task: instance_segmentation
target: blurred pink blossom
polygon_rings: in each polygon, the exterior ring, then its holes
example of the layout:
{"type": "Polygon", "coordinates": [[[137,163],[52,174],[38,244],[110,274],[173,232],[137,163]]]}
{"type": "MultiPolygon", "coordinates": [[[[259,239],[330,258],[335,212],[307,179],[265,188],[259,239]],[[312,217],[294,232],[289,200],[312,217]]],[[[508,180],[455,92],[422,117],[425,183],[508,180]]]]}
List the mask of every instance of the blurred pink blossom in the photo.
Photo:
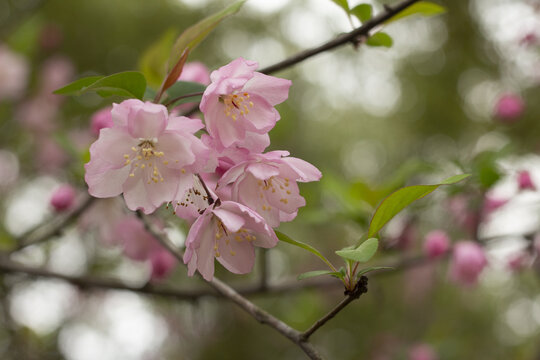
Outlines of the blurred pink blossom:
{"type": "Polygon", "coordinates": [[[113,127],[113,123],[111,114],[112,106],[108,106],[94,113],[91,118],[91,127],[90,125],[91,130],[94,135],[99,135],[100,130],[103,128],[109,128],[113,127]]]}
{"type": "Polygon", "coordinates": [[[411,360],[437,360],[438,358],[437,354],[431,346],[427,344],[419,344],[414,346],[409,350],[409,354],[408,359],[411,360]]]}
{"type": "Polygon", "coordinates": [[[479,275],[487,264],[487,261],[482,247],[476,243],[471,241],[461,241],[456,244],[453,249],[453,254],[450,266],[450,278],[457,283],[466,286],[471,286],[477,283],[479,275]]]}
{"type": "Polygon", "coordinates": [[[529,172],[530,171],[523,170],[525,171],[520,171],[518,174],[517,179],[519,190],[530,190],[535,191],[536,187],[532,180],[531,176],[529,172]]]}
{"type": "Polygon", "coordinates": [[[50,201],[51,206],[58,212],[66,211],[71,208],[75,201],[76,193],[75,189],[71,185],[67,184],[63,184],[53,191],[50,201]]]}
{"type": "Polygon", "coordinates": [[[504,122],[509,123],[515,122],[522,114],[524,110],[525,105],[521,97],[516,94],[508,93],[501,96],[497,101],[495,108],[495,114],[497,118],[504,122]]]}
{"type": "Polygon", "coordinates": [[[65,99],[65,97],[53,94],[53,91],[64,86],[71,81],[74,75],[74,67],[71,61],[67,57],[59,56],[55,56],[48,59],[43,63],[40,75],[40,92],[41,96],[46,98],[48,101],[52,101],[58,103],[65,99]]]}
{"type": "Polygon", "coordinates": [[[203,63],[199,62],[189,62],[184,65],[183,69],[178,81],[183,81],[196,82],[207,86],[210,82],[210,74],[208,69],[203,63]]]}
{"type": "Polygon", "coordinates": [[[424,241],[424,247],[423,245],[424,253],[430,258],[435,258],[439,257],[444,254],[449,250],[450,244],[450,240],[448,236],[444,231],[440,230],[434,230],[427,234],[424,241]]]}
{"type": "Polygon", "coordinates": [[[487,217],[500,208],[505,205],[509,202],[509,199],[506,199],[498,198],[488,194],[488,195],[485,196],[483,206],[483,217],[487,217]]]}
{"type": "Polygon", "coordinates": [[[522,252],[515,253],[509,256],[507,264],[508,268],[513,271],[518,272],[522,270],[528,266],[530,259],[529,255],[525,252],[521,251],[522,252]]]}
{"type": "Polygon", "coordinates": [[[13,52],[6,46],[0,43],[0,101],[5,100],[15,100],[21,97],[26,89],[29,73],[29,66],[27,61],[24,57],[13,52]]]}
{"type": "Polygon", "coordinates": [[[165,278],[175,268],[178,263],[177,259],[166,249],[162,248],[162,249],[158,251],[154,251],[150,256],[151,268],[152,268],[151,277],[155,280],[159,280],[165,278]]]}
{"type": "Polygon", "coordinates": [[[40,171],[48,173],[54,173],[63,169],[64,165],[68,162],[69,158],[63,148],[54,140],[48,137],[41,138],[37,138],[36,145],[36,155],[34,159],[35,165],[40,171]]]}

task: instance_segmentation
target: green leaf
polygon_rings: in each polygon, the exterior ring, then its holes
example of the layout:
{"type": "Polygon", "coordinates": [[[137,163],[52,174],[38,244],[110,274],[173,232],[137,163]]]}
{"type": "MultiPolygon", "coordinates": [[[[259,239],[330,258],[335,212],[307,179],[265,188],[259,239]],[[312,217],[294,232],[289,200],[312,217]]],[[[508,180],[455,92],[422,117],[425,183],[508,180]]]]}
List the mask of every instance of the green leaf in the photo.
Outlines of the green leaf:
{"type": "MultiPolygon", "coordinates": [[[[194,82],[178,81],[167,90],[166,91],[167,97],[161,102],[167,103],[173,99],[186,95],[203,92],[206,88],[206,85],[194,82]]],[[[194,96],[180,99],[174,102],[176,105],[198,101],[201,99],[202,95],[198,95],[194,96]]]]}
{"type": "Polygon", "coordinates": [[[347,0],[331,0],[340,7],[348,14],[349,14],[350,10],[347,0]]]}
{"type": "Polygon", "coordinates": [[[357,262],[366,262],[370,260],[376,252],[378,247],[378,240],[375,238],[370,238],[364,242],[359,246],[355,249],[344,249],[336,251],[336,254],[345,259],[350,260],[357,262]]]}
{"type": "Polygon", "coordinates": [[[115,95],[127,97],[142,99],[146,89],[146,81],[144,76],[142,73],[133,71],[127,71],[104,77],[102,76],[94,76],[83,78],[71,83],[64,87],[54,91],[55,94],[68,95],[80,95],[93,90],[103,97],[115,95]]]}
{"type": "Polygon", "coordinates": [[[367,45],[374,47],[386,47],[390,48],[393,44],[393,41],[391,37],[387,34],[383,32],[377,32],[369,37],[366,42],[367,45]]]}
{"type": "Polygon", "coordinates": [[[369,272],[379,270],[394,270],[394,268],[392,267],[387,267],[382,266],[378,267],[369,267],[361,270],[355,275],[358,277],[359,277],[369,272]]]}
{"type": "Polygon", "coordinates": [[[430,185],[415,185],[402,188],[394,192],[384,199],[378,207],[375,212],[369,226],[368,236],[371,237],[378,233],[383,226],[402,210],[413,202],[429,194],[442,185],[450,185],[458,182],[470,176],[469,174],[464,174],[451,177],[438,184],[430,185]]]}
{"type": "Polygon", "coordinates": [[[333,271],[335,271],[335,269],[331,263],[316,249],[309,245],[298,241],[294,240],[286,235],[278,231],[275,231],[276,234],[279,240],[296,246],[306,250],[310,252],[318,257],[329,266],[329,268],[333,271]]]}
{"type": "Polygon", "coordinates": [[[343,274],[339,272],[335,272],[330,270],[319,270],[315,271],[312,271],[304,273],[298,275],[297,280],[301,280],[319,276],[326,275],[331,275],[337,277],[341,279],[343,278],[343,274]]]}
{"type": "Polygon", "coordinates": [[[178,62],[185,50],[191,51],[203,40],[208,36],[211,31],[224,19],[238,12],[246,0],[242,0],[234,3],[228,7],[221,11],[207,17],[187,29],[179,36],[174,45],[169,60],[169,71],[173,69],[173,68],[178,62]]]}
{"type": "Polygon", "coordinates": [[[444,13],[446,12],[446,8],[438,4],[426,1],[420,1],[415,3],[391,18],[384,23],[388,23],[413,15],[433,16],[444,13]]]}
{"type": "Polygon", "coordinates": [[[158,88],[167,74],[167,63],[170,56],[170,53],[178,33],[177,29],[169,29],[163,33],[160,38],[146,49],[140,59],[138,67],[145,77],[149,85],[158,88]]]}
{"type": "Polygon", "coordinates": [[[350,13],[356,17],[363,23],[371,19],[372,15],[372,6],[369,4],[360,4],[350,10],[350,13]]]}

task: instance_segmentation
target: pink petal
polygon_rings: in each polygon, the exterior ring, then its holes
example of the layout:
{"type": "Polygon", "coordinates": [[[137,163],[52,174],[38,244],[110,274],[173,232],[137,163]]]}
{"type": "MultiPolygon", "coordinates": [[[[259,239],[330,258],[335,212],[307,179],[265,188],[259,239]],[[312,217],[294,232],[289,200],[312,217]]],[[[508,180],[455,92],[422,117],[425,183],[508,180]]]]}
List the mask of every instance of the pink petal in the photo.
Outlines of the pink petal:
{"type": "Polygon", "coordinates": [[[167,108],[162,105],[147,102],[139,106],[131,108],[128,117],[128,128],[129,132],[133,137],[143,139],[151,139],[156,138],[164,131],[167,126],[168,116],[167,108]]]}
{"type": "Polygon", "coordinates": [[[250,272],[253,268],[255,260],[255,250],[253,246],[250,242],[246,241],[239,242],[231,238],[227,245],[224,241],[220,241],[219,252],[220,250],[220,255],[217,259],[226,269],[236,274],[245,274],[250,272]]]}
{"type": "Polygon", "coordinates": [[[249,164],[246,168],[246,171],[252,174],[256,178],[261,180],[265,180],[275,176],[279,175],[279,170],[277,167],[270,164],[260,163],[257,162],[249,164]]]}
{"type": "Polygon", "coordinates": [[[290,80],[283,79],[267,75],[257,72],[255,72],[253,77],[247,82],[243,89],[245,91],[251,94],[256,94],[266,99],[272,106],[284,102],[288,97],[289,89],[292,84],[290,80]]]}
{"type": "Polygon", "coordinates": [[[114,124],[118,127],[128,127],[128,116],[131,108],[134,107],[140,106],[144,103],[137,99],[129,99],[124,101],[119,104],[114,103],[111,112],[111,117],[114,124]]]}
{"type": "Polygon", "coordinates": [[[138,145],[138,140],[133,138],[124,129],[116,128],[105,128],[100,131],[100,135],[97,141],[96,141],[91,145],[90,150],[91,160],[95,159],[99,157],[102,161],[108,163],[117,167],[124,166],[125,160],[124,155],[133,155],[131,148],[138,145]]]}
{"type": "Polygon", "coordinates": [[[244,124],[247,130],[259,133],[267,132],[272,129],[280,118],[279,114],[275,108],[271,105],[263,98],[257,95],[252,95],[250,99],[254,106],[249,108],[249,113],[243,116],[247,122],[247,124],[244,124]]]}
{"type": "Polygon", "coordinates": [[[286,157],[281,160],[297,173],[300,178],[296,181],[307,182],[314,181],[318,181],[322,176],[321,172],[317,168],[311,164],[303,160],[293,157],[286,157]]]}
{"type": "Polygon", "coordinates": [[[193,118],[189,118],[184,116],[170,116],[166,130],[173,130],[185,132],[192,134],[205,127],[200,119],[193,118]]]}
{"type": "Polygon", "coordinates": [[[165,164],[170,168],[180,169],[185,166],[193,164],[195,160],[195,156],[192,151],[189,143],[184,136],[171,132],[167,131],[158,138],[156,146],[156,150],[163,152],[164,154],[162,158],[155,161],[159,161],[164,164],[165,164]]]}
{"type": "Polygon", "coordinates": [[[91,163],[90,161],[86,168],[85,180],[89,187],[89,191],[90,195],[100,198],[114,197],[122,193],[124,183],[129,176],[130,170],[129,166],[118,169],[113,169],[98,173],[89,171],[91,163]]]}
{"type": "Polygon", "coordinates": [[[200,238],[199,243],[199,247],[197,250],[197,268],[205,280],[210,281],[213,279],[214,267],[214,259],[215,255],[214,246],[214,242],[216,229],[215,227],[216,225],[214,220],[209,225],[202,228],[202,231],[199,232],[198,237],[200,238]]]}
{"type": "Polygon", "coordinates": [[[270,207],[266,198],[266,197],[261,198],[259,194],[263,193],[262,189],[259,187],[258,182],[253,176],[246,176],[243,180],[239,181],[234,185],[233,200],[241,203],[256,211],[261,216],[262,216],[271,227],[275,227],[279,226],[279,210],[275,207],[270,207]]]}
{"type": "Polygon", "coordinates": [[[178,172],[172,169],[170,169],[162,165],[158,164],[156,165],[163,179],[163,181],[153,182],[155,181],[146,182],[145,185],[147,195],[151,202],[156,208],[160,206],[164,203],[169,202],[173,200],[177,192],[178,186],[178,172]]]}
{"type": "Polygon", "coordinates": [[[123,188],[124,198],[127,206],[130,210],[135,211],[141,208],[145,214],[149,214],[153,212],[156,208],[149,198],[146,190],[145,183],[148,179],[144,179],[141,173],[137,172],[134,177],[128,177],[127,181],[124,184],[123,188]]]}
{"type": "Polygon", "coordinates": [[[227,210],[221,206],[221,207],[214,209],[213,212],[223,223],[226,228],[231,232],[236,232],[246,223],[243,217],[231,211],[227,210]]]}

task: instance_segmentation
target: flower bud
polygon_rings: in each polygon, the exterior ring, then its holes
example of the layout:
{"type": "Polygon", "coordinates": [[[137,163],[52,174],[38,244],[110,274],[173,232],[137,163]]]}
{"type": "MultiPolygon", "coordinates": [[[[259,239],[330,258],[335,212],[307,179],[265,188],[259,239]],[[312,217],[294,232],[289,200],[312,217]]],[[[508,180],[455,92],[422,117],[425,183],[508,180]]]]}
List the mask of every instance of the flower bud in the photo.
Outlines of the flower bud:
{"type": "Polygon", "coordinates": [[[50,200],[50,203],[57,212],[61,212],[69,209],[73,204],[75,200],[76,193],[74,189],[69,184],[64,184],[59,187],[54,191],[50,200]]]}
{"type": "Polygon", "coordinates": [[[450,276],[453,281],[462,285],[469,286],[475,285],[477,282],[480,274],[487,263],[483,249],[476,243],[471,241],[470,241],[462,241],[455,245],[451,262],[450,271],[450,276]]]}
{"type": "Polygon", "coordinates": [[[444,231],[438,230],[434,230],[427,234],[425,238],[423,249],[425,254],[430,258],[435,258],[439,257],[448,251],[450,245],[450,241],[448,235],[444,231]]]}
{"type": "Polygon", "coordinates": [[[151,278],[157,280],[165,278],[174,268],[176,266],[177,262],[176,258],[168,251],[164,249],[155,252],[150,256],[151,267],[152,269],[151,278]]]}
{"type": "Polygon", "coordinates": [[[411,360],[437,360],[438,358],[435,352],[431,346],[426,344],[418,344],[411,348],[409,352],[409,356],[408,359],[411,360]]]}
{"type": "Polygon", "coordinates": [[[529,171],[519,171],[517,179],[519,190],[530,190],[535,191],[536,187],[533,182],[530,174],[529,171]]]}
{"type": "Polygon", "coordinates": [[[524,110],[524,103],[522,99],[518,95],[509,93],[501,96],[498,100],[495,107],[495,115],[503,122],[508,123],[512,123],[518,120],[518,119],[522,114],[524,110]]]}
{"type": "Polygon", "coordinates": [[[98,111],[93,114],[91,118],[91,130],[93,134],[98,135],[102,128],[109,128],[113,127],[113,122],[111,114],[112,107],[109,106],[98,111]]]}

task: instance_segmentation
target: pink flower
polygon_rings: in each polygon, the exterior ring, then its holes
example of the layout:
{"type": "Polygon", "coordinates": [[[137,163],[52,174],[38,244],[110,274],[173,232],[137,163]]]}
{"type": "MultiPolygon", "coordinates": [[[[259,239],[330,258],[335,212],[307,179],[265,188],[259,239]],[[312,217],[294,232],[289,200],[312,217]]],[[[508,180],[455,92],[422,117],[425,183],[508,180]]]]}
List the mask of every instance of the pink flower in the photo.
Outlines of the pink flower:
{"type": "Polygon", "coordinates": [[[112,112],[113,127],[101,129],[99,139],[90,146],[91,161],[85,165],[86,170],[85,179],[89,187],[89,193],[93,196],[101,198],[112,197],[123,193],[128,208],[132,210],[142,209],[147,214],[152,212],[163,203],[173,200],[177,192],[183,193],[192,183],[192,173],[200,171],[206,164],[205,158],[210,150],[192,134],[203,127],[201,121],[182,117],[169,117],[166,107],[148,102],[144,103],[138,100],[130,99],[119,104],[114,104],[112,112]]]}
{"type": "Polygon", "coordinates": [[[450,270],[450,276],[453,281],[462,285],[469,286],[475,285],[481,272],[487,264],[483,249],[477,243],[470,241],[463,241],[457,243],[454,247],[450,270]]]}
{"type": "Polygon", "coordinates": [[[66,97],[53,94],[53,91],[63,86],[73,78],[74,72],[74,66],[68,57],[56,56],[46,60],[43,64],[40,76],[40,96],[45,98],[50,101],[57,103],[64,100],[66,97]]]}
{"type": "Polygon", "coordinates": [[[296,217],[298,208],[305,205],[305,200],[299,193],[297,182],[307,182],[319,180],[322,175],[318,169],[304,160],[286,156],[290,154],[285,151],[274,151],[264,154],[252,154],[249,160],[241,163],[229,169],[218,183],[218,194],[223,194],[227,185],[232,184],[231,194],[232,200],[243,204],[258,212],[267,222],[271,227],[277,227],[281,221],[290,221],[296,217]]]}
{"type": "Polygon", "coordinates": [[[0,43],[0,101],[5,99],[12,100],[20,98],[23,94],[26,87],[29,74],[29,68],[27,60],[22,56],[15,53],[5,46],[0,43]]]}
{"type": "Polygon", "coordinates": [[[430,258],[435,258],[439,257],[445,253],[449,250],[450,242],[448,235],[444,231],[438,230],[434,230],[426,235],[423,248],[424,248],[424,253],[430,258]]]}
{"type": "Polygon", "coordinates": [[[204,114],[208,132],[224,147],[228,147],[235,143],[244,139],[247,131],[264,134],[274,127],[280,116],[274,106],[286,100],[291,81],[265,75],[254,71],[259,66],[256,62],[244,60],[243,58],[239,58],[211,73],[211,83],[204,92],[200,106],[201,110],[204,114]]]}
{"type": "Polygon", "coordinates": [[[519,190],[530,190],[535,191],[536,187],[532,180],[531,176],[529,172],[524,170],[525,171],[520,171],[518,174],[517,179],[519,190]]]}
{"type": "Polygon", "coordinates": [[[246,206],[230,201],[225,201],[214,207],[208,207],[192,226],[186,240],[186,251],[184,255],[184,263],[188,263],[188,275],[192,276],[196,270],[209,282],[213,279],[215,257],[225,268],[234,273],[239,274],[249,273],[253,268],[255,256],[255,246],[266,248],[274,247],[279,242],[274,232],[260,215],[246,206]]]}
{"type": "Polygon", "coordinates": [[[207,86],[210,82],[210,77],[209,72],[207,68],[203,63],[199,62],[191,62],[185,64],[183,68],[182,72],[177,81],[183,81],[196,82],[207,86]]]}
{"type": "Polygon", "coordinates": [[[99,110],[92,115],[91,120],[91,130],[93,134],[98,135],[102,128],[109,128],[113,127],[113,123],[111,113],[112,107],[106,107],[100,110],[99,110]]]}
{"type": "Polygon", "coordinates": [[[88,210],[83,213],[79,219],[78,226],[81,232],[86,232],[97,229],[100,241],[107,245],[111,245],[118,244],[118,240],[115,232],[115,228],[118,222],[122,220],[125,216],[125,207],[123,201],[117,197],[102,199],[95,200],[88,210]]]}
{"type": "Polygon", "coordinates": [[[161,250],[162,248],[158,241],[144,228],[144,224],[140,220],[133,216],[128,215],[116,223],[114,228],[114,232],[117,244],[122,246],[124,253],[128,258],[139,261],[144,261],[150,259],[152,253],[161,250]]]}
{"type": "Polygon", "coordinates": [[[522,114],[524,109],[524,103],[522,98],[515,94],[509,93],[501,96],[498,100],[495,107],[495,114],[501,121],[509,123],[515,122],[522,114]]]}
{"type": "Polygon", "coordinates": [[[61,212],[69,209],[73,204],[75,200],[76,193],[73,187],[68,184],[64,184],[59,187],[54,191],[50,200],[50,203],[57,212],[61,212]]]}
{"type": "Polygon", "coordinates": [[[164,278],[171,273],[172,270],[176,267],[177,263],[177,259],[167,250],[163,248],[161,251],[157,251],[153,252],[150,256],[150,261],[152,270],[151,274],[151,278],[155,280],[159,280],[164,278]]]}
{"type": "Polygon", "coordinates": [[[419,344],[412,347],[409,351],[409,355],[408,359],[411,360],[437,360],[438,358],[437,354],[435,352],[431,346],[426,344],[419,344]]]}
{"type": "Polygon", "coordinates": [[[518,272],[524,269],[530,263],[530,259],[529,255],[525,252],[524,251],[520,251],[511,255],[508,259],[507,265],[509,269],[515,272],[518,272]]]}

